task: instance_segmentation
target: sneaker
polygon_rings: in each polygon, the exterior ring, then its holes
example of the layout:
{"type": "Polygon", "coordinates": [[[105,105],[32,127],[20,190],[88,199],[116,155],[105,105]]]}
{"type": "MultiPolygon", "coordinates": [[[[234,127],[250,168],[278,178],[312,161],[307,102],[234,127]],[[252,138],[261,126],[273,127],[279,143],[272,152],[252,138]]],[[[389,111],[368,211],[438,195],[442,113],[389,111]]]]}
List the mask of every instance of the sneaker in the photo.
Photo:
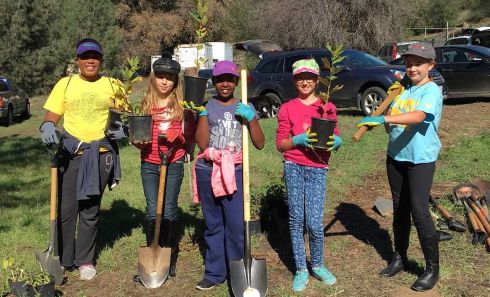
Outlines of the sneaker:
{"type": "Polygon", "coordinates": [[[85,280],[89,280],[93,279],[96,275],[96,270],[93,264],[86,264],[79,267],[80,279],[85,280]]]}
{"type": "Polygon", "coordinates": [[[206,279],[202,279],[195,287],[196,289],[205,291],[214,288],[217,284],[211,282],[206,279]]]}
{"type": "Polygon", "coordinates": [[[306,287],[307,282],[308,284],[308,278],[309,276],[308,271],[297,271],[294,277],[292,285],[292,290],[296,292],[298,292],[303,291],[306,287]]]}
{"type": "Polygon", "coordinates": [[[332,285],[336,283],[336,281],[337,281],[335,277],[326,267],[322,266],[319,267],[313,268],[312,267],[313,275],[313,276],[324,283],[328,285],[332,285]]]}

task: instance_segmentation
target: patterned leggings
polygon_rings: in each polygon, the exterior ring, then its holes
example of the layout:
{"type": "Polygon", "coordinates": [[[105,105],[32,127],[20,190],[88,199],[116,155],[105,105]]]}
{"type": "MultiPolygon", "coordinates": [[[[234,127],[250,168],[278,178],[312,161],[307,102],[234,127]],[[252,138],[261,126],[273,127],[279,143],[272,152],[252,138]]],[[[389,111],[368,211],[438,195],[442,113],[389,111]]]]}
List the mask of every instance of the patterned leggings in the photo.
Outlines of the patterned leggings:
{"type": "Polygon", "coordinates": [[[324,241],[323,226],[323,219],[326,185],[327,169],[300,165],[289,161],[285,161],[284,166],[285,178],[285,182],[288,195],[289,211],[289,225],[293,254],[297,271],[303,270],[307,270],[306,259],[305,245],[303,233],[305,220],[309,239],[310,252],[312,267],[318,267],[323,265],[323,245],[324,241]]]}

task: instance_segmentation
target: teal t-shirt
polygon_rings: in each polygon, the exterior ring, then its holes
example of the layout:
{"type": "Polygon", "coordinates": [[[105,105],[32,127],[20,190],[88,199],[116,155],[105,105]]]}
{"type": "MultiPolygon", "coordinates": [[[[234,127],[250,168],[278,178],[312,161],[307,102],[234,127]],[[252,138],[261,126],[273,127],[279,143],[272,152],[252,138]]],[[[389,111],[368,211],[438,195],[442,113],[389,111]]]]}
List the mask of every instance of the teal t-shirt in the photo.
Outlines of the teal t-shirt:
{"type": "Polygon", "coordinates": [[[398,161],[407,161],[415,164],[436,162],[441,146],[437,133],[441,118],[443,97],[440,88],[433,82],[429,82],[421,86],[409,86],[405,90],[391,105],[391,115],[395,115],[412,111],[420,110],[426,113],[426,119],[417,125],[407,125],[389,124],[389,131],[388,156],[398,161]]]}

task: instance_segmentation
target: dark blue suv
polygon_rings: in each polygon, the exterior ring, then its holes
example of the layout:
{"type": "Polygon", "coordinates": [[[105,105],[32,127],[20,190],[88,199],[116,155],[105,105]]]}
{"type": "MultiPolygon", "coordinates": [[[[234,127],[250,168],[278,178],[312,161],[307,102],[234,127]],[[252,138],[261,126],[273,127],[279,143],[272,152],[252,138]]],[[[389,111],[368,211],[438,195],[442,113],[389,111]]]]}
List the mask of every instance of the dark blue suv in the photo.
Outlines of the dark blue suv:
{"type": "MultiPolygon", "coordinates": [[[[344,59],[339,65],[342,69],[333,84],[343,85],[343,89],[333,94],[331,100],[338,108],[354,108],[360,110],[367,115],[372,113],[387,95],[386,91],[395,81],[395,74],[405,75],[405,67],[401,65],[391,65],[367,53],[352,49],[346,49],[343,53],[344,59]]],[[[277,51],[263,53],[261,61],[250,73],[248,80],[248,92],[250,97],[262,97],[268,101],[266,115],[270,117],[276,116],[279,105],[295,97],[297,93],[292,78],[292,64],[298,60],[308,58],[314,58],[320,66],[322,77],[328,76],[329,69],[324,68],[321,58],[326,58],[330,60],[330,52],[323,48],[315,48],[289,51],[277,51]]],[[[430,74],[431,78],[439,85],[444,94],[445,88],[445,82],[439,72],[433,70],[430,74]]],[[[319,90],[324,90],[324,86],[320,83],[319,90]]]]}

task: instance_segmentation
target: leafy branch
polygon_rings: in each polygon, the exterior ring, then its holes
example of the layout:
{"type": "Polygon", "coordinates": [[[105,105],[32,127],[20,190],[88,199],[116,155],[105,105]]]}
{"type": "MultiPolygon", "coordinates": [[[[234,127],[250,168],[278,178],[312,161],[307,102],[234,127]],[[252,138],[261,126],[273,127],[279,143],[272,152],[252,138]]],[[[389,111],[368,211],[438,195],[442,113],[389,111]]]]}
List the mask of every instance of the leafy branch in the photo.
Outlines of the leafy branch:
{"type": "Polygon", "coordinates": [[[138,115],[142,112],[139,103],[133,106],[130,101],[129,95],[133,92],[134,85],[142,80],[142,76],[134,77],[136,73],[140,67],[140,61],[138,57],[127,58],[127,65],[119,69],[119,72],[121,76],[121,80],[119,80],[115,83],[118,87],[115,93],[112,97],[112,99],[114,102],[114,107],[122,112],[134,114],[138,115]]]}
{"type": "Polygon", "coordinates": [[[206,25],[208,22],[208,15],[207,17],[208,9],[208,5],[205,1],[201,0],[195,0],[196,4],[196,12],[190,12],[190,14],[197,24],[197,27],[195,31],[197,38],[197,56],[195,62],[195,64],[198,71],[201,65],[207,61],[204,57],[199,58],[199,52],[204,48],[203,41],[207,34],[207,30],[206,25]]]}
{"type": "Polygon", "coordinates": [[[337,77],[336,75],[343,69],[337,65],[346,58],[342,54],[344,50],[344,46],[342,44],[332,47],[329,43],[325,46],[331,55],[331,62],[325,57],[321,59],[325,69],[329,69],[329,75],[326,77],[320,77],[320,82],[327,87],[326,92],[320,92],[320,97],[325,105],[330,99],[332,94],[342,89],[344,85],[336,85],[331,89],[332,83],[337,77]]]}

